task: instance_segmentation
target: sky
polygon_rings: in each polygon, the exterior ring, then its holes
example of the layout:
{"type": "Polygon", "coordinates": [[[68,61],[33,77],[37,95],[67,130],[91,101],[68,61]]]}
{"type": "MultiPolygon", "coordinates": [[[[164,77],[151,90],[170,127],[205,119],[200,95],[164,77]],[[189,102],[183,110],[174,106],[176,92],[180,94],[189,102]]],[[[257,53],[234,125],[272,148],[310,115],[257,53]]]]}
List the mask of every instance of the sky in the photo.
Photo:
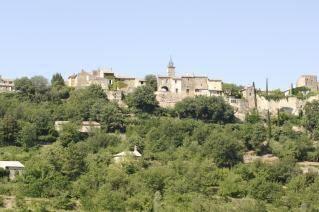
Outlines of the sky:
{"type": "Polygon", "coordinates": [[[27,76],[42,75],[50,79],[54,73],[59,72],[65,77],[84,69],[89,71],[101,67],[110,68],[122,75],[142,77],[148,74],[165,75],[170,55],[172,57],[178,74],[206,75],[211,78],[248,86],[254,81],[258,87],[265,87],[265,79],[269,77],[269,87],[287,89],[301,74],[319,74],[319,0],[188,0],[56,0],[52,1],[34,0],[2,0],[0,4],[0,75],[9,78],[27,76]]]}

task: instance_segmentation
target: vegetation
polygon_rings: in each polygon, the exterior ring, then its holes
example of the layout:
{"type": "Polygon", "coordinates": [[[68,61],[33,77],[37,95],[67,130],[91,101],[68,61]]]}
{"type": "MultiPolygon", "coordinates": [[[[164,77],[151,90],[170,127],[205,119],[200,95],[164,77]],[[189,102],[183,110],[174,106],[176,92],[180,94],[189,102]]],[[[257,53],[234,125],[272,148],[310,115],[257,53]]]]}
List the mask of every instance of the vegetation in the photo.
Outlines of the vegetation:
{"type": "Polygon", "coordinates": [[[194,98],[192,97],[186,98],[180,102],[176,103],[175,110],[179,118],[190,118],[207,122],[216,123],[228,123],[233,122],[235,118],[234,113],[232,107],[225,103],[224,99],[221,97],[215,97],[197,96],[194,98]]]}
{"type": "Polygon", "coordinates": [[[154,91],[157,91],[157,77],[154,75],[146,75],[145,77],[146,85],[152,87],[154,91]]]}
{"type": "Polygon", "coordinates": [[[228,83],[223,83],[223,88],[222,88],[224,93],[229,96],[232,96],[236,98],[242,98],[242,94],[241,90],[243,89],[243,86],[239,86],[234,84],[228,83]]]}
{"type": "Polygon", "coordinates": [[[171,109],[163,109],[158,106],[153,89],[150,84],[140,87],[124,98],[129,108],[122,108],[117,103],[109,101],[101,87],[94,85],[84,89],[74,90],[67,88],[61,79],[60,74],[55,74],[49,85],[43,77],[17,79],[17,93],[0,94],[0,160],[19,160],[26,166],[23,174],[12,181],[8,181],[8,171],[0,170],[0,207],[4,206],[1,202],[7,198],[15,198],[16,205],[14,211],[47,211],[70,210],[97,211],[300,211],[319,211],[319,177],[316,173],[302,174],[296,162],[301,161],[319,161],[319,150],[316,142],[319,134],[319,101],[306,104],[304,116],[296,117],[280,112],[269,121],[255,110],[249,113],[243,123],[236,120],[232,108],[220,98],[212,97],[186,98],[171,109]],[[272,163],[263,163],[259,161],[244,163],[243,155],[249,151],[255,151],[257,155],[272,154],[279,157],[279,161],[272,163]],[[143,157],[137,158],[129,157],[120,164],[114,163],[113,156],[119,152],[133,150],[135,144],[143,157]],[[97,121],[102,125],[101,130],[84,133],[79,132],[80,121],[97,121]],[[72,121],[59,132],[55,131],[54,122],[59,121],[72,121]],[[292,129],[295,126],[306,129],[297,131],[292,129]],[[271,134],[269,138],[267,122],[271,129],[271,134]]]}
{"type": "Polygon", "coordinates": [[[276,90],[268,91],[268,93],[263,91],[258,91],[258,95],[265,97],[268,100],[278,101],[287,97],[285,95],[280,89],[274,89],[276,90]]]}

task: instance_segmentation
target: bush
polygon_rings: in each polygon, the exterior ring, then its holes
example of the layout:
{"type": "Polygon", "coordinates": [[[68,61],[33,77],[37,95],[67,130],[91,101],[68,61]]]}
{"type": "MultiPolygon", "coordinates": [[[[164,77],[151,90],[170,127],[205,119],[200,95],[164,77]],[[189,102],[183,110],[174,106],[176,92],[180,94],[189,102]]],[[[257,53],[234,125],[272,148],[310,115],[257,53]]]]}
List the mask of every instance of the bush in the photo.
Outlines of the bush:
{"type": "Polygon", "coordinates": [[[210,123],[229,123],[234,122],[235,118],[233,109],[230,105],[225,102],[223,98],[219,97],[196,96],[195,98],[191,97],[186,98],[180,102],[175,105],[175,110],[179,118],[190,118],[210,123]]]}

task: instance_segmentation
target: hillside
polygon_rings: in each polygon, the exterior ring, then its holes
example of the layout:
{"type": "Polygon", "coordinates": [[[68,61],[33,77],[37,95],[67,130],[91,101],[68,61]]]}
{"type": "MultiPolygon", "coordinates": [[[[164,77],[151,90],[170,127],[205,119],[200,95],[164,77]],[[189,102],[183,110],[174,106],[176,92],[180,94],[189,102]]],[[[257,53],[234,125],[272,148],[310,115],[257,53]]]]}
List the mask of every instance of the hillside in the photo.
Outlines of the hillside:
{"type": "Polygon", "coordinates": [[[7,171],[0,169],[0,206],[10,211],[55,211],[59,210],[88,211],[300,211],[319,211],[319,179],[318,174],[319,150],[318,146],[319,130],[319,101],[307,103],[301,116],[294,116],[280,111],[275,116],[264,118],[256,111],[252,111],[246,115],[245,122],[235,119],[233,108],[220,97],[210,97],[200,96],[185,99],[170,109],[159,107],[152,87],[147,85],[139,87],[124,98],[127,108],[109,100],[101,87],[93,85],[82,89],[71,89],[65,86],[61,76],[55,75],[50,86],[43,79],[33,80],[22,78],[16,84],[17,93],[0,93],[0,161],[20,161],[25,167],[23,173],[11,181],[7,171]],[[63,121],[60,128],[56,128],[55,121],[63,121]],[[114,160],[116,154],[120,159],[114,160]]]}

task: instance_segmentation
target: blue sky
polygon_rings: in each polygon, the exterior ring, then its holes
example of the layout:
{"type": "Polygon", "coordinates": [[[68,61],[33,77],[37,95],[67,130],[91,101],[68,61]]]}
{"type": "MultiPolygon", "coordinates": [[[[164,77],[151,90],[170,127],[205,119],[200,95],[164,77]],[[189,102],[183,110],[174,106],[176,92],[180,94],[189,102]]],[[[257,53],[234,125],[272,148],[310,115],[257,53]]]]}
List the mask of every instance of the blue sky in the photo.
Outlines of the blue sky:
{"type": "Polygon", "coordinates": [[[84,69],[88,70],[100,67],[112,67],[114,71],[127,75],[135,75],[141,77],[148,73],[164,74],[170,56],[172,56],[179,73],[193,73],[199,75],[207,75],[213,78],[245,85],[255,81],[258,87],[264,87],[266,77],[269,77],[270,87],[288,88],[291,82],[295,83],[298,76],[302,74],[319,74],[319,0],[201,0],[111,0],[56,0],[52,1],[34,0],[12,0],[0,2],[0,75],[13,78],[24,76],[43,75],[50,78],[53,73],[59,72],[66,76],[84,69]]]}

